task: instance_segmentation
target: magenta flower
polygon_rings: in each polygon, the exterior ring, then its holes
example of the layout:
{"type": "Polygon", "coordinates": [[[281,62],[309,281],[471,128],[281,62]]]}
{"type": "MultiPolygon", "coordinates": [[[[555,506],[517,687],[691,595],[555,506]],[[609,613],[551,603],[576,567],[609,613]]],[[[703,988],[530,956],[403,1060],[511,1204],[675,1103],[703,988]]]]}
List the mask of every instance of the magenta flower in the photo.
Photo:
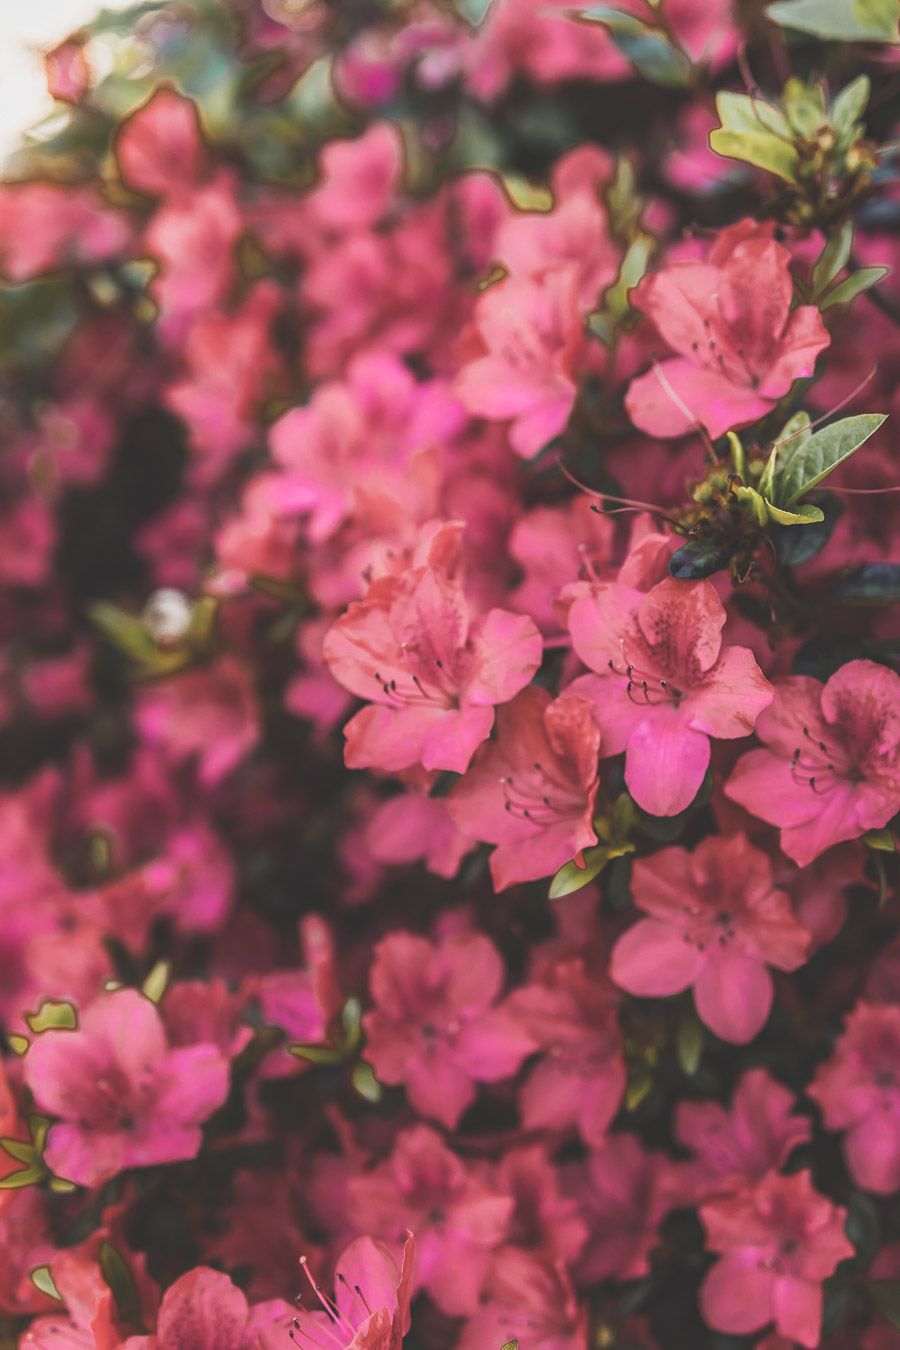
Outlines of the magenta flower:
{"type": "Polygon", "coordinates": [[[237,658],[225,655],[210,667],[190,669],[144,689],[134,714],[141,737],[148,744],[161,747],[168,759],[177,764],[194,760],[201,785],[212,788],[230,774],[255,746],[260,734],[260,714],[250,673],[237,658]]]}
{"type": "Polygon", "coordinates": [[[781,828],[781,846],[788,856],[803,867],[833,845],[886,825],[900,808],[900,676],[886,667],[868,660],[855,660],[843,666],[823,685],[808,676],[790,676],[776,681],[774,702],[760,716],[756,732],[767,748],[752,750],[739,760],[725,788],[726,795],[752,813],[781,828]]]}
{"type": "Polygon", "coordinates": [[[703,1319],[714,1329],[734,1334],[753,1333],[773,1321],[778,1332],[812,1350],[819,1345],[822,1316],[822,1283],[842,1261],[855,1253],[843,1230],[846,1211],[814,1191],[808,1171],[786,1176],[771,1173],[755,1184],[728,1191],[702,1205],[700,1212],[710,1249],[723,1254],[707,1275],[699,1292],[703,1319]]]}
{"type": "Polygon", "coordinates": [[[795,1147],[810,1140],[813,1126],[809,1118],[793,1113],[795,1102],[793,1094],[761,1069],[752,1069],[744,1074],[735,1090],[729,1110],[715,1102],[680,1102],[676,1108],[675,1138],[695,1155],[697,1183],[704,1190],[717,1188],[725,1181],[735,1177],[754,1181],[783,1165],[795,1147]]]}
{"type": "Polygon", "coordinates": [[[78,1030],[50,1030],[35,1038],[25,1059],[24,1075],[39,1110],[59,1119],[51,1128],[45,1155],[48,1166],[60,1176],[86,1186],[96,1186],[122,1170],[191,1158],[200,1150],[202,1122],[223,1104],[229,1087],[229,1063],[215,1046],[206,1043],[170,1050],[157,1007],[135,990],[124,989],[98,999],[82,1013],[78,1030]]]}
{"type": "MultiPolygon", "coordinates": [[[[351,1242],[336,1262],[335,1297],[331,1299],[314,1280],[303,1258],[300,1262],[311,1288],[310,1306],[321,1310],[300,1312],[291,1322],[290,1340],[301,1350],[379,1350],[398,1350],[410,1326],[409,1307],[414,1258],[414,1238],[407,1234],[400,1267],[385,1246],[366,1236],[351,1242]]],[[[261,1350],[285,1350],[285,1332],[266,1332],[260,1338],[261,1350]]]]}
{"type": "Polygon", "coordinates": [[[861,1003],[848,1015],[845,1029],[830,1060],[820,1067],[808,1092],[822,1108],[827,1129],[844,1131],[843,1147],[849,1170],[857,1186],[880,1195],[891,1195],[900,1190],[900,1006],[861,1003]]]}
{"type": "Polygon", "coordinates": [[[351,692],[371,703],[346,724],[345,763],[353,768],[374,767],[394,772],[421,763],[425,768],[465,772],[478,745],[488,737],[494,721],[494,704],[510,701],[531,679],[541,662],[542,640],[532,619],[496,608],[473,620],[460,583],[434,567],[422,567],[374,581],[363,600],[353,603],[325,636],[324,657],[335,678],[351,692]]]}
{"type": "Polygon", "coordinates": [[[621,1102],[627,1078],[621,1047],[621,1037],[615,1015],[614,993],[604,981],[588,975],[583,960],[554,962],[546,972],[542,982],[523,986],[510,996],[509,1007],[543,1052],[520,1092],[520,1108],[525,1129],[563,1130],[575,1127],[587,1145],[600,1146],[621,1102]]]}
{"type": "Polygon", "coordinates": [[[292,1309],[285,1301],[277,1300],[250,1307],[243,1293],[223,1272],[200,1266],[180,1277],[166,1291],[159,1310],[155,1335],[130,1336],[123,1344],[123,1350],[203,1350],[256,1350],[260,1343],[259,1337],[270,1328],[277,1328],[277,1342],[282,1345],[286,1344],[292,1309]]]}
{"type": "Polygon", "coordinates": [[[514,1075],[523,1059],[537,1047],[506,1007],[495,1006],[505,976],[501,958],[489,939],[479,934],[450,935],[435,943],[410,933],[394,932],[377,944],[369,982],[375,1008],[364,1017],[368,1055],[378,1077],[388,1084],[405,1084],[411,1103],[420,1114],[437,1119],[451,1130],[476,1096],[475,1082],[495,1082],[514,1075]]]}
{"type": "Polygon", "coordinates": [[[562,1261],[551,1263],[532,1253],[513,1247],[505,1247],[498,1252],[492,1264],[483,1305],[467,1323],[457,1344],[457,1350],[497,1350],[511,1340],[518,1341],[523,1350],[587,1350],[587,1309],[580,1306],[562,1261]]]}
{"type": "Polygon", "coordinates": [[[787,894],[774,888],[770,859],[742,835],[706,838],[692,854],[679,847],[666,849],[634,864],[632,890],[636,906],[652,917],[640,920],[617,941],[612,953],[610,972],[614,982],[634,995],[662,997],[693,987],[696,1009],[702,1021],[722,1039],[741,1045],[751,1040],[763,1026],[771,1009],[773,988],[768,966],[791,971],[802,965],[809,952],[810,935],[795,919],[787,894]]]}
{"type": "Polygon", "coordinates": [[[687,582],[666,578],[646,593],[615,583],[585,587],[569,607],[569,626],[575,651],[596,675],[579,678],[569,689],[593,698],[605,756],[626,752],[625,782],[638,805],[656,816],[676,815],[690,805],[700,787],[710,761],[710,738],[735,739],[751,734],[759,714],[774,696],[750,649],[721,643],[726,612],[710,581],[687,582]]]}
{"type": "Polygon", "coordinates": [[[554,700],[547,690],[530,685],[497,712],[496,738],[486,745],[447,799],[448,809],[459,828],[467,835],[496,845],[489,862],[496,891],[524,881],[549,875],[598,840],[592,822],[598,783],[597,765],[601,736],[590,699],[566,692],[554,700]]]}
{"type": "Polygon", "coordinates": [[[349,1210],[360,1228],[386,1241],[402,1242],[406,1230],[416,1233],[416,1257],[412,1293],[425,1288],[439,1308],[449,1316],[467,1316],[476,1311],[492,1253],[506,1235],[513,1206],[512,1196],[501,1194],[465,1166],[464,1162],[448,1149],[434,1130],[421,1124],[398,1135],[389,1160],[351,1179],[348,1186],[349,1210]]]}
{"type": "Polygon", "coordinates": [[[540,280],[507,278],[489,287],[479,299],[473,323],[482,348],[462,369],[456,385],[457,396],[472,413],[494,420],[510,420],[510,445],[521,458],[531,459],[565,428],[577,394],[576,367],[584,346],[583,313],[579,302],[583,271],[577,264],[561,264],[548,271],[540,280]]]}
{"type": "Polygon", "coordinates": [[[631,292],[631,302],[648,315],[665,341],[678,353],[632,382],[625,398],[634,425],[656,437],[677,437],[692,431],[699,421],[714,439],[734,427],[753,422],[764,416],[798,379],[813,374],[816,357],[831,341],[817,308],[808,304],[791,310],[793,288],[789,252],[772,238],[773,225],[745,220],[720,232],[706,262],[679,261],[646,278],[631,292]]]}

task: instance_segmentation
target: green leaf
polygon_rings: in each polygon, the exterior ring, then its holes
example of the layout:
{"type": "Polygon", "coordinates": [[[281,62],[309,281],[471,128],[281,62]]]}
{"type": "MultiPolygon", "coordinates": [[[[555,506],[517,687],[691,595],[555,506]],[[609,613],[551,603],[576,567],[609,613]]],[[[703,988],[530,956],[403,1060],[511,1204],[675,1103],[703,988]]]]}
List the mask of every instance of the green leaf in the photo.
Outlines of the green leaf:
{"type": "Polygon", "coordinates": [[[162,1000],[170,981],[172,973],[172,962],[164,960],[157,962],[151,970],[141,986],[142,992],[150,1001],[157,1004],[162,1000]]]}
{"type": "Polygon", "coordinates": [[[869,829],[862,837],[862,842],[869,848],[881,852],[893,853],[897,851],[897,841],[891,830],[887,828],[880,829],[869,829]]]}
{"type": "Polygon", "coordinates": [[[692,66],[684,52],[674,44],[665,31],[634,16],[607,6],[599,6],[578,12],[575,17],[583,22],[600,23],[607,27],[615,43],[640,74],[654,83],[673,88],[685,88],[691,83],[692,66]]]}
{"type": "Polygon", "coordinates": [[[852,246],[853,238],[853,221],[847,220],[836,233],[829,237],[821,254],[814,265],[812,273],[812,291],[810,299],[816,299],[825,291],[838,274],[846,266],[852,246]]]}
{"type": "Polygon", "coordinates": [[[869,1282],[868,1289],[873,1302],[878,1310],[892,1326],[900,1330],[900,1280],[878,1280],[869,1282]]]}
{"type": "Polygon", "coordinates": [[[39,1034],[49,1030],[75,1030],[79,1024],[76,1010],[72,1004],[64,1001],[56,1001],[47,999],[42,1001],[37,1012],[26,1016],[26,1020],[33,1033],[39,1034]]]}
{"type": "Polygon", "coordinates": [[[848,304],[859,295],[870,289],[891,272],[889,267],[874,266],[858,269],[825,295],[819,306],[823,311],[837,304],[848,304]]]}
{"type": "Polygon", "coordinates": [[[499,1350],[519,1350],[519,1344],[518,1340],[510,1340],[503,1345],[499,1350]]]}
{"type": "Polygon", "coordinates": [[[670,574],[677,579],[686,580],[694,580],[709,577],[728,564],[734,552],[734,544],[726,540],[698,537],[690,540],[671,555],[668,565],[670,574]]]}
{"type": "Polygon", "coordinates": [[[603,195],[609,218],[610,231],[616,238],[628,244],[634,239],[645,204],[637,189],[637,180],[634,166],[628,156],[623,154],[618,156],[614,175],[603,195]]]}
{"type": "Polygon", "coordinates": [[[767,503],[763,496],[753,488],[740,486],[734,489],[735,495],[749,510],[750,518],[755,520],[759,524],[765,526],[768,521],[768,508],[767,503]]]}
{"type": "Polygon", "coordinates": [[[843,513],[843,506],[839,498],[832,493],[821,491],[814,494],[815,504],[821,511],[822,517],[820,522],[800,531],[774,524],[769,532],[775,546],[779,562],[788,566],[798,566],[816,556],[827,543],[843,513]]]}
{"type": "Polygon", "coordinates": [[[317,1065],[335,1065],[341,1063],[344,1058],[343,1048],[336,1048],[331,1046],[297,1043],[288,1047],[290,1053],[296,1057],[317,1065]]]}
{"type": "Polygon", "coordinates": [[[702,1058],[704,1042],[704,1028],[691,1008],[684,1013],[679,1022],[676,1040],[676,1049],[679,1064],[686,1076],[691,1077],[696,1074],[702,1058]]]}
{"type": "Polygon", "coordinates": [[[861,128],[863,116],[868,105],[871,89],[870,79],[863,73],[841,90],[832,102],[829,113],[829,123],[838,134],[840,142],[849,144],[861,128]]]}
{"type": "Polygon", "coordinates": [[[369,1064],[364,1061],[360,1061],[354,1066],[351,1077],[352,1084],[356,1092],[366,1100],[372,1103],[377,1103],[382,1098],[382,1088],[369,1064]]]}
{"type": "Polygon", "coordinates": [[[807,84],[795,77],[787,79],[782,95],[782,103],[792,130],[802,137],[812,139],[826,122],[827,110],[824,95],[820,83],[807,84]]]}
{"type": "Polygon", "coordinates": [[[32,1269],[30,1273],[31,1282],[39,1291],[61,1303],[63,1299],[52,1277],[49,1266],[43,1265],[32,1269]]]}
{"type": "Polygon", "coordinates": [[[118,1250],[108,1241],[102,1241],[100,1245],[98,1255],[101,1272],[106,1283],[112,1292],[120,1322],[133,1326],[140,1326],[142,1321],[140,1299],[130,1268],[118,1250]]]}
{"type": "Polygon", "coordinates": [[[493,0],[457,0],[456,7],[461,16],[473,27],[479,27],[485,19],[490,9],[493,0]]]}
{"type": "Polygon", "coordinates": [[[779,0],[774,4],[769,5],[766,12],[770,20],[782,26],[827,40],[848,41],[884,41],[893,43],[898,41],[898,20],[900,16],[900,0],[779,0]]]}
{"type": "Polygon", "coordinates": [[[790,507],[824,479],[840,464],[852,455],[886,421],[886,414],[863,414],[841,420],[821,429],[799,444],[794,443],[782,457],[781,468],[776,476],[775,489],[777,504],[782,507],[790,507]]]}
{"type": "Polygon", "coordinates": [[[736,159],[773,173],[789,182],[795,183],[799,166],[799,157],[791,127],[781,111],[760,99],[721,90],[716,97],[716,107],[721,125],[709,134],[709,145],[714,152],[724,157],[736,159]]]}
{"type": "Polygon", "coordinates": [[[824,521],[824,514],[821,508],[812,504],[803,504],[798,506],[796,511],[792,512],[775,506],[767,499],[766,506],[769,514],[776,523],[786,527],[801,525],[817,524],[824,521]]]}
{"type": "Polygon", "coordinates": [[[833,591],[834,598],[849,603],[882,605],[900,601],[900,563],[873,563],[859,565],[838,582],[833,591]]]}
{"type": "Polygon", "coordinates": [[[657,244],[651,236],[641,233],[629,245],[623,257],[617,278],[605,292],[599,310],[589,316],[589,327],[607,346],[611,346],[620,323],[631,311],[629,292],[643,277],[657,244]]]}
{"type": "Polygon", "coordinates": [[[549,899],[554,900],[578,891],[598,876],[613,856],[618,856],[606,844],[600,844],[584,850],[584,867],[580,866],[573,860],[563,865],[553,877],[549,891],[549,899]]]}

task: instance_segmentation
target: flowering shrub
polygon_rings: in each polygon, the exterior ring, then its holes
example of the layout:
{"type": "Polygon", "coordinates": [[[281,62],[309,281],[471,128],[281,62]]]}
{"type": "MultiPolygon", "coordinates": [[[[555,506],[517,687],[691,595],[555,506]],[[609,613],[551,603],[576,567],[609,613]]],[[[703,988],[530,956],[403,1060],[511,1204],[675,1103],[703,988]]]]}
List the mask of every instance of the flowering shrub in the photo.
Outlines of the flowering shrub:
{"type": "Polygon", "coordinates": [[[79,31],[46,57],[55,110],[13,157],[0,190],[0,797],[0,1345],[123,1350],[793,1350],[887,1350],[900,1344],[900,956],[897,845],[900,816],[900,509],[896,421],[900,367],[896,88],[897,0],[627,0],[583,10],[555,0],[147,0],[79,31]]]}

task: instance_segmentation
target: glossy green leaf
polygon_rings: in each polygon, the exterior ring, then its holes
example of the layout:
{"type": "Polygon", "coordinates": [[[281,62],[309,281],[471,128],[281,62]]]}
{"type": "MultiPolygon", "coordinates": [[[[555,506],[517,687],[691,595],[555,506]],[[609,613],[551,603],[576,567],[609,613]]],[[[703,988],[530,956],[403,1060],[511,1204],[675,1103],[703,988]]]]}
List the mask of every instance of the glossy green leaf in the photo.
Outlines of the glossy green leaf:
{"type": "Polygon", "coordinates": [[[143,994],[151,1001],[158,1004],[162,999],[168,987],[172,973],[172,962],[163,960],[155,964],[141,986],[143,994]]]}
{"type": "Polygon", "coordinates": [[[510,1340],[503,1345],[499,1350],[519,1350],[519,1344],[518,1340],[510,1340]]]}
{"type": "Polygon", "coordinates": [[[584,866],[580,867],[574,860],[566,863],[559,869],[552,879],[549,891],[549,899],[558,899],[575,892],[581,889],[597,877],[614,855],[607,845],[597,845],[584,851],[584,866]]]}
{"type": "Polygon", "coordinates": [[[779,562],[789,566],[798,566],[816,556],[827,543],[843,513],[842,503],[836,494],[821,491],[813,494],[816,505],[822,513],[822,519],[803,530],[782,527],[776,524],[770,527],[769,535],[775,546],[779,562]]]}
{"type": "Polygon", "coordinates": [[[787,80],[782,95],[782,102],[786,116],[793,130],[800,136],[813,139],[820,128],[826,123],[827,109],[822,86],[818,83],[807,84],[795,76],[787,80]]]}
{"type": "Polygon", "coordinates": [[[491,7],[493,0],[457,0],[456,6],[459,13],[471,26],[478,27],[483,23],[491,7]]]}
{"type": "Polygon", "coordinates": [[[775,523],[788,527],[799,525],[807,525],[820,523],[824,521],[824,513],[820,507],[812,504],[799,504],[795,512],[777,507],[767,500],[766,507],[770,517],[775,523]]]}
{"type": "Polygon", "coordinates": [[[868,104],[871,91],[871,84],[867,75],[861,74],[841,90],[832,102],[829,112],[829,123],[837,133],[841,142],[849,144],[861,128],[862,120],[868,104]]]}
{"type": "Polygon", "coordinates": [[[853,222],[847,219],[837,231],[829,237],[812,270],[812,291],[810,299],[815,299],[823,293],[847,264],[853,241],[853,222]]]}
{"type": "Polygon", "coordinates": [[[714,538],[706,539],[699,537],[690,540],[671,555],[668,566],[670,574],[678,580],[694,580],[708,577],[728,565],[735,549],[730,542],[714,538]]]}
{"type": "Polygon", "coordinates": [[[78,1022],[77,1012],[73,1005],[65,1001],[56,1001],[47,999],[42,1001],[37,1012],[26,1016],[26,1020],[32,1032],[38,1034],[51,1030],[73,1030],[77,1028],[78,1022]]]}
{"type": "Polygon", "coordinates": [[[862,841],[866,847],[881,852],[893,853],[897,851],[897,841],[892,831],[886,827],[881,829],[869,829],[862,837],[862,841]]]}
{"type": "Polygon", "coordinates": [[[789,182],[796,182],[799,159],[792,129],[781,111],[760,99],[721,90],[716,97],[716,108],[721,125],[709,134],[709,145],[714,152],[724,157],[736,159],[773,173],[789,182]]]}
{"type": "Polygon", "coordinates": [[[769,5],[766,12],[770,20],[782,26],[827,40],[846,41],[874,41],[897,42],[900,16],[900,0],[779,0],[774,4],[769,5]]]}
{"type": "Polygon", "coordinates": [[[848,304],[859,295],[870,289],[891,272],[889,267],[874,266],[859,269],[850,275],[845,280],[828,292],[820,302],[820,309],[824,311],[837,304],[848,304]]]}
{"type": "Polygon", "coordinates": [[[862,414],[841,420],[821,429],[799,443],[795,442],[783,448],[780,467],[775,479],[775,498],[780,507],[790,507],[812,489],[855,452],[886,421],[886,414],[862,414]]]}
{"type": "Polygon", "coordinates": [[[59,1302],[64,1301],[53,1279],[49,1266],[44,1265],[33,1268],[30,1273],[30,1278],[33,1285],[41,1292],[59,1302]]]}
{"type": "Polygon", "coordinates": [[[622,321],[631,311],[629,292],[643,278],[657,243],[651,236],[640,233],[627,248],[616,279],[603,295],[601,308],[589,317],[589,328],[608,346],[612,345],[618,328],[622,321]]]}
{"type": "Polygon", "coordinates": [[[688,86],[692,76],[691,63],[683,51],[676,46],[665,31],[629,14],[610,6],[598,6],[578,12],[577,16],[581,21],[602,24],[607,28],[615,43],[639,73],[652,82],[668,87],[681,88],[688,86]]]}
{"type": "Polygon", "coordinates": [[[383,1094],[381,1085],[378,1081],[370,1065],[364,1061],[360,1061],[354,1066],[351,1077],[352,1084],[356,1092],[366,1100],[372,1103],[380,1101],[383,1094]]]}
{"type": "Polygon", "coordinates": [[[695,1075],[700,1065],[704,1046],[704,1028],[691,1008],[686,1011],[679,1021],[676,1038],[676,1050],[679,1064],[686,1076],[691,1077],[695,1075]]]}

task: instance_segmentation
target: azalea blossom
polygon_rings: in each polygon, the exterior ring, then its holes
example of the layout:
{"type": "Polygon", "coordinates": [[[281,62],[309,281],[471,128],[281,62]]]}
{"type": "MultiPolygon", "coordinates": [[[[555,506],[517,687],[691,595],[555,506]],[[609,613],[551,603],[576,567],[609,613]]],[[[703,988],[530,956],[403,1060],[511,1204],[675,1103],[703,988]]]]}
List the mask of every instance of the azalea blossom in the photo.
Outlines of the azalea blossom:
{"type": "Polygon", "coordinates": [[[655,436],[676,437],[703,425],[712,437],[762,418],[790,388],[794,381],[812,374],[817,356],[831,341],[818,310],[813,304],[791,308],[793,290],[789,251],[773,239],[773,225],[744,220],[720,232],[705,262],[689,261],[675,263],[644,278],[631,294],[632,303],[647,314],[665,340],[677,353],[631,383],[625,402],[635,426],[655,436]]]}
{"type": "Polygon", "coordinates": [[[620,938],[613,949],[610,970],[612,980],[633,994],[662,997],[693,987],[696,1009],[702,1021],[721,1038],[741,1045],[752,1039],[762,1027],[772,1006],[773,990],[768,966],[792,971],[805,962],[811,938],[794,917],[788,896],[774,887],[770,859],[743,836],[706,838],[691,854],[680,848],[666,849],[633,865],[633,895],[636,906],[651,917],[640,920],[620,938]]]}
{"type": "Polygon", "coordinates": [[[286,1340],[292,1309],[283,1299],[250,1307],[244,1294],[223,1272],[204,1267],[197,1267],[179,1278],[167,1289],[158,1312],[155,1335],[130,1336],[122,1344],[124,1350],[180,1350],[189,1345],[195,1350],[256,1350],[268,1329],[277,1325],[282,1341],[286,1340]]]}
{"type": "Polygon", "coordinates": [[[25,1059],[24,1076],[39,1109],[58,1119],[50,1133],[45,1154],[48,1166],[59,1176],[86,1186],[96,1186],[122,1170],[194,1157],[201,1146],[201,1124],[223,1104],[228,1091],[229,1065],[215,1045],[201,1043],[170,1050],[158,1009],[135,990],[125,989],[100,997],[80,1014],[78,1030],[48,1030],[34,1040],[25,1059]]]}
{"type": "Polygon", "coordinates": [[[900,1186],[900,1006],[860,1002],[849,1015],[832,1057],[820,1067],[808,1092],[822,1107],[826,1128],[843,1131],[843,1149],[851,1175],[860,1187],[880,1195],[893,1195],[900,1186]]]}
{"type": "Polygon", "coordinates": [[[487,744],[448,798],[448,810],[456,823],[467,835],[495,844],[489,865],[497,891],[519,882],[547,875],[597,841],[592,819],[598,784],[597,762],[600,749],[600,734],[591,700],[566,691],[556,700],[545,690],[531,685],[498,710],[496,737],[487,744]]]}
{"type": "Polygon", "coordinates": [[[742,755],[725,789],[727,795],[749,811],[781,829],[781,846],[790,858],[804,867],[833,845],[886,825],[900,808],[900,676],[887,667],[868,660],[848,661],[823,685],[808,676],[789,676],[775,682],[775,699],[760,717],[756,732],[766,747],[742,755]]]}
{"type": "Polygon", "coordinates": [[[710,581],[683,582],[668,577],[645,593],[619,583],[585,584],[570,605],[568,623],[576,653],[595,674],[577,679],[569,690],[593,699],[604,756],[626,751],[625,780],[636,802],[652,815],[674,816],[691,804],[700,787],[710,761],[710,738],[733,739],[751,734],[760,713],[772,701],[773,693],[749,648],[722,644],[726,612],[710,581]]]}
{"type": "Polygon", "coordinates": [[[376,946],[369,984],[375,1008],[364,1016],[368,1055],[378,1076],[386,1083],[405,1083],[411,1103],[422,1114],[453,1128],[466,1108],[476,1099],[476,1082],[495,1082],[514,1074],[525,1057],[537,1047],[508,1009],[496,1003],[503,983],[503,965],[495,946],[480,934],[449,936],[435,944],[413,934],[395,931],[376,946]]]}
{"type": "Polygon", "coordinates": [[[843,1230],[846,1211],[814,1191],[808,1170],[788,1176],[770,1173],[754,1184],[746,1184],[707,1201],[699,1210],[710,1248],[721,1255],[704,1280],[699,1295],[704,1320],[714,1329],[736,1334],[749,1334],[774,1321],[777,1331],[811,1350],[819,1345],[822,1319],[822,1283],[842,1261],[855,1253],[843,1230]]]}
{"type": "Polygon", "coordinates": [[[542,638],[531,620],[497,608],[472,619],[461,585],[436,567],[422,567],[374,581],[362,601],[354,602],[328,633],[324,645],[325,660],[336,679],[351,692],[372,702],[347,723],[345,761],[349,767],[374,767],[396,771],[421,763],[425,768],[465,772],[478,745],[488,737],[494,721],[494,704],[507,702],[528,683],[541,661],[542,638]]]}

